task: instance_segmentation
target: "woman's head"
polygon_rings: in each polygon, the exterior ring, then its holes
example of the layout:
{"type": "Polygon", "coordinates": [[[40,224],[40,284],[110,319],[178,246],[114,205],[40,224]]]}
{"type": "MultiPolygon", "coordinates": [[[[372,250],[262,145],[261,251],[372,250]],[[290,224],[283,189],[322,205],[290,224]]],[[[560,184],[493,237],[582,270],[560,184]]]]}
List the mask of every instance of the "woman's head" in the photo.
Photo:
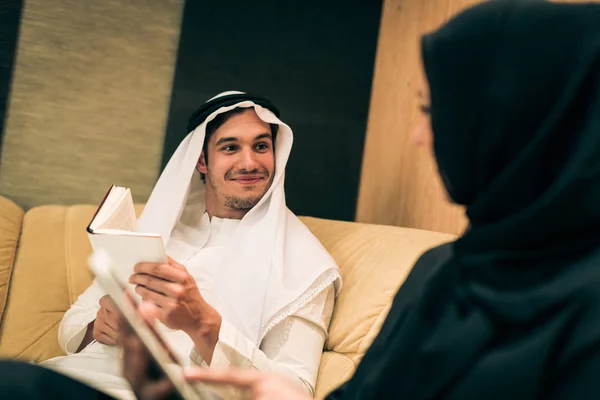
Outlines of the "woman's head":
{"type": "Polygon", "coordinates": [[[586,187],[598,182],[600,170],[600,4],[559,4],[536,0],[491,0],[463,12],[435,32],[422,38],[422,57],[429,90],[433,147],[441,176],[452,199],[465,206],[472,225],[486,225],[502,223],[511,218],[531,222],[550,217],[553,212],[569,212],[569,203],[580,208],[578,213],[586,212],[595,213],[598,206],[591,207],[586,199],[592,196],[600,202],[600,193],[586,187]]]}

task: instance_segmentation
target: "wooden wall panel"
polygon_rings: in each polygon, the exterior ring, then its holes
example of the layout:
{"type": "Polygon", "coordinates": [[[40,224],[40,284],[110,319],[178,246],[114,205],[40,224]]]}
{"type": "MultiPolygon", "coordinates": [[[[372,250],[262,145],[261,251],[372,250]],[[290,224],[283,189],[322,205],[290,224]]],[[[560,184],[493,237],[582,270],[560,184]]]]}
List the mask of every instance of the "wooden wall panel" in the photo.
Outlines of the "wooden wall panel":
{"type": "Polygon", "coordinates": [[[383,7],[365,147],[357,212],[357,221],[417,228],[453,233],[460,233],[466,225],[463,209],[448,202],[437,173],[434,161],[425,149],[417,148],[411,138],[412,131],[420,119],[419,100],[416,94],[423,79],[420,54],[420,38],[423,34],[436,28],[461,9],[475,3],[475,0],[386,0],[383,7]]]}
{"type": "MultiPolygon", "coordinates": [[[[465,8],[476,4],[481,0],[385,0],[382,13],[367,132],[364,152],[356,219],[363,222],[419,228],[458,234],[463,231],[467,223],[463,208],[449,203],[446,198],[432,158],[425,150],[416,148],[411,139],[411,133],[420,116],[418,109],[419,101],[416,95],[419,86],[424,79],[421,66],[419,40],[422,34],[435,29],[451,17],[465,8]]],[[[558,0],[571,3],[586,2],[590,0],[558,0]]]]}

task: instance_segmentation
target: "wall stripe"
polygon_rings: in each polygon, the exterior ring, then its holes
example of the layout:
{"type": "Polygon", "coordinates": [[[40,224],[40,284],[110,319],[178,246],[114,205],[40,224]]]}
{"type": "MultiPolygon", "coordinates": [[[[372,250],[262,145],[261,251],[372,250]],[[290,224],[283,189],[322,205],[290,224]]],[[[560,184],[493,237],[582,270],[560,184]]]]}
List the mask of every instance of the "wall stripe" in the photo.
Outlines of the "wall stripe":
{"type": "Polygon", "coordinates": [[[20,0],[3,0],[0,4],[0,158],[1,158],[4,129],[12,75],[16,52],[21,13],[23,2],[20,0]]]}
{"type": "Polygon", "coordinates": [[[14,73],[0,169],[0,193],[25,207],[43,204],[97,203],[105,190],[112,183],[130,186],[137,201],[145,201],[156,180],[160,164],[180,23],[182,0],[149,0],[142,2],[115,0],[30,0],[25,3],[22,17],[18,55],[14,73]]]}
{"type": "Polygon", "coordinates": [[[298,214],[345,220],[354,219],[379,23],[382,2],[373,0],[341,3],[316,0],[289,3],[273,0],[253,2],[239,0],[224,2],[187,2],[184,11],[163,160],[164,166],[184,136],[187,120],[191,112],[210,97],[225,90],[239,90],[259,93],[269,97],[282,111],[282,119],[293,128],[295,141],[286,172],[286,196],[289,207],[298,214]]]}

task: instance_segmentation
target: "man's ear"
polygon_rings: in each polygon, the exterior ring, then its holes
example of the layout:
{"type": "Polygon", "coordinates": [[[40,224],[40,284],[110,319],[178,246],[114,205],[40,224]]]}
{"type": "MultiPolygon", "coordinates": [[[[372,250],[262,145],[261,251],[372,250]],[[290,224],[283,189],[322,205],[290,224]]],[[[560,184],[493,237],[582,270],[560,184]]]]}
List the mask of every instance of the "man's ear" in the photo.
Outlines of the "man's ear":
{"type": "Polygon", "coordinates": [[[205,174],[207,173],[206,159],[205,158],[204,151],[202,151],[198,160],[196,167],[199,172],[205,174]]]}

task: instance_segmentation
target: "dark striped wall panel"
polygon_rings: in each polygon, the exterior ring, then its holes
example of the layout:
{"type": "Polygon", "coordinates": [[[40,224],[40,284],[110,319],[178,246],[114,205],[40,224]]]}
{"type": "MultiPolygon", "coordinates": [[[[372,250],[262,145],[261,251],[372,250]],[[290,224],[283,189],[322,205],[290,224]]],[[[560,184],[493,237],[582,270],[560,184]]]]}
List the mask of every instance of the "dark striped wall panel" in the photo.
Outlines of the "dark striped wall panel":
{"type": "Polygon", "coordinates": [[[259,93],[268,96],[282,110],[282,119],[294,129],[295,140],[286,174],[286,193],[289,207],[298,214],[346,220],[354,219],[378,33],[381,3],[375,0],[353,1],[332,1],[310,0],[291,2],[268,0],[253,2],[236,0],[224,2],[187,1],[184,10],[163,159],[163,167],[184,136],[188,116],[199,105],[217,93],[227,90],[239,90],[259,93]]]}
{"type": "Polygon", "coordinates": [[[23,8],[16,61],[11,85],[10,102],[5,128],[0,169],[0,193],[27,208],[40,204],[97,203],[108,186],[113,183],[131,187],[137,201],[145,200],[154,184],[159,170],[171,91],[183,0],[148,0],[140,1],[106,0],[27,0],[23,8]]]}
{"type": "Polygon", "coordinates": [[[23,1],[19,0],[4,0],[0,2],[0,156],[1,158],[2,141],[4,130],[4,123],[9,100],[10,86],[16,51],[20,20],[23,1]]]}

